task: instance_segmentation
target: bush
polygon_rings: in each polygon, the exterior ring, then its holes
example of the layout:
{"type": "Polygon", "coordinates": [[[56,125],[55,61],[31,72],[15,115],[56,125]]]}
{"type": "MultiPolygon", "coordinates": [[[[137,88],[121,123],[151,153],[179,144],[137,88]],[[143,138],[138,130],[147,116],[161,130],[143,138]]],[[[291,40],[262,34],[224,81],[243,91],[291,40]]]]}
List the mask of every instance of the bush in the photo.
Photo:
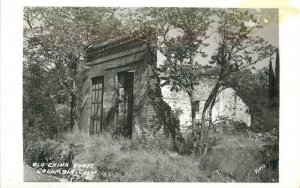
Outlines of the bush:
{"type": "Polygon", "coordinates": [[[178,153],[182,155],[191,155],[193,151],[193,136],[192,132],[188,132],[182,137],[184,138],[183,142],[178,145],[181,146],[177,148],[179,149],[178,153]]]}
{"type": "Polygon", "coordinates": [[[212,148],[204,160],[202,161],[201,166],[206,172],[217,172],[224,175],[229,177],[235,181],[240,182],[269,182],[278,181],[278,162],[276,165],[278,150],[274,149],[274,147],[269,147],[262,142],[258,140],[252,140],[247,137],[247,135],[241,134],[237,134],[235,135],[222,135],[222,139],[218,140],[217,146],[212,148]]]}
{"type": "Polygon", "coordinates": [[[81,144],[87,139],[89,139],[89,138],[88,134],[84,133],[77,132],[74,134],[68,133],[63,136],[63,138],[58,139],[58,141],[47,139],[43,141],[44,140],[37,140],[29,142],[28,143],[26,148],[24,148],[24,160],[27,164],[31,165],[34,163],[47,163],[51,161],[60,162],[70,162],[72,161],[68,161],[69,156],[70,158],[71,152],[76,152],[72,155],[76,155],[81,152],[83,148],[81,144]],[[71,146],[74,146],[74,149],[71,149],[71,146]],[[75,150],[73,151],[70,150],[75,150]]]}
{"type": "MultiPolygon", "coordinates": [[[[63,176],[72,181],[119,182],[117,181],[127,182],[193,182],[222,181],[227,182],[233,179],[225,175],[216,171],[217,166],[213,169],[207,168],[211,171],[203,171],[203,169],[199,168],[200,164],[198,159],[187,155],[180,155],[172,150],[172,141],[163,137],[156,138],[151,143],[145,143],[143,139],[129,139],[121,137],[116,138],[108,134],[92,135],[91,137],[88,133],[76,132],[66,134],[61,142],[51,140],[41,141],[35,144],[26,152],[27,156],[26,158],[28,163],[39,162],[43,162],[50,158],[55,162],[68,162],[75,174],[63,176]],[[92,169],[84,169],[71,165],[75,163],[83,164],[91,163],[95,165],[92,169]],[[79,175],[79,170],[97,171],[97,174],[91,175],[79,175]]],[[[61,174],[57,176],[63,177],[61,174]]]]}
{"type": "MultiPolygon", "coordinates": [[[[139,182],[143,181],[158,182],[156,181],[165,182],[203,181],[209,181],[201,172],[197,165],[197,160],[187,156],[181,156],[169,150],[171,145],[167,143],[161,144],[167,141],[163,138],[162,138],[152,145],[143,145],[138,139],[130,140],[125,138],[121,138],[116,139],[109,135],[105,134],[92,136],[85,142],[84,151],[75,157],[72,163],[92,163],[96,165],[95,169],[99,172],[91,179],[98,182],[98,181],[119,182],[117,181],[129,182],[134,181],[139,182]]],[[[83,182],[85,177],[81,177],[76,179],[83,182]]],[[[76,168],[75,171],[80,170],[76,168]]]]}
{"type": "Polygon", "coordinates": [[[180,156],[174,153],[169,153],[155,152],[153,153],[146,153],[142,155],[137,154],[137,158],[134,161],[129,169],[126,173],[122,178],[121,181],[154,182],[200,182],[198,181],[204,182],[209,180],[205,177],[199,169],[196,164],[197,164],[196,160],[192,160],[188,157],[180,156]]]}
{"type": "Polygon", "coordinates": [[[33,143],[33,141],[30,145],[29,144],[25,150],[24,154],[25,162],[32,166],[33,163],[46,163],[54,159],[56,155],[55,154],[55,150],[60,144],[60,143],[53,140],[48,139],[44,141],[38,140],[33,143]]]}

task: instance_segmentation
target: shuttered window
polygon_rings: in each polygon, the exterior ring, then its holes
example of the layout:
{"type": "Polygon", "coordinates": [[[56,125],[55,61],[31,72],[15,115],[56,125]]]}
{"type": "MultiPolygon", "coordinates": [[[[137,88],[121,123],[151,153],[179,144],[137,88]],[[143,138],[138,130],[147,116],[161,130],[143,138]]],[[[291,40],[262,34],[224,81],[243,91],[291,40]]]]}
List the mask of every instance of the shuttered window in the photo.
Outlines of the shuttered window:
{"type": "Polygon", "coordinates": [[[92,89],[91,108],[91,118],[90,130],[90,134],[99,133],[101,130],[102,132],[102,120],[103,102],[103,80],[104,80],[102,76],[100,77],[96,77],[92,78],[92,89]]]}

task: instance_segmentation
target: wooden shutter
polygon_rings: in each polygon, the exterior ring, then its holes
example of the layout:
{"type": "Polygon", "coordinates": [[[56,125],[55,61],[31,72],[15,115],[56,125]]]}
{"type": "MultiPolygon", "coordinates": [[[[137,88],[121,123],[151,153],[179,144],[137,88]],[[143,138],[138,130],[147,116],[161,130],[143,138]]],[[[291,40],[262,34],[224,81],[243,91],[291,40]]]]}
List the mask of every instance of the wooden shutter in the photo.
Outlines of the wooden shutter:
{"type": "Polygon", "coordinates": [[[96,78],[92,78],[92,89],[91,108],[91,115],[90,134],[99,133],[101,130],[102,132],[102,120],[103,102],[103,77],[94,77],[96,78]]]}

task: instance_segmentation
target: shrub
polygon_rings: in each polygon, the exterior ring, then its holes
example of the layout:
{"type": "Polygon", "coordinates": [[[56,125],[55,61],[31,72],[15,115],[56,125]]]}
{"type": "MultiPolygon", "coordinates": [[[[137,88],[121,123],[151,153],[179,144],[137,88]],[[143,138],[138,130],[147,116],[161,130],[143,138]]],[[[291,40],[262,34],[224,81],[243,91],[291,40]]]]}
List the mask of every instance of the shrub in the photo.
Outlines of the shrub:
{"type": "Polygon", "coordinates": [[[247,136],[243,134],[239,134],[235,133],[237,135],[222,135],[222,138],[218,142],[216,147],[213,147],[206,157],[202,162],[200,167],[207,172],[217,172],[229,177],[235,181],[242,182],[267,182],[278,181],[278,165],[274,164],[271,170],[269,163],[276,163],[276,154],[279,154],[276,150],[266,147],[264,143],[260,141],[256,140],[250,140],[247,136]],[[272,157],[271,155],[275,155],[272,157]]]}
{"type": "MultiPolygon", "coordinates": [[[[149,144],[143,148],[138,139],[131,140],[121,137],[116,139],[109,135],[105,134],[92,136],[85,142],[84,151],[76,156],[72,163],[92,163],[96,165],[95,169],[99,172],[93,177],[93,181],[102,181],[115,182],[119,181],[128,182],[135,181],[139,182],[143,181],[158,182],[156,181],[165,182],[201,181],[209,181],[201,172],[197,165],[197,160],[193,159],[188,156],[181,156],[169,150],[170,146],[169,144],[161,144],[167,141],[163,138],[162,138],[152,145],[149,144]],[[160,143],[162,146],[158,147],[160,143]]],[[[81,177],[76,180],[82,182],[85,177],[81,177]]],[[[77,171],[80,169],[75,169],[73,170],[77,171]]]]}
{"type": "Polygon", "coordinates": [[[26,148],[24,148],[24,160],[27,164],[31,165],[34,163],[47,163],[51,161],[60,162],[73,162],[67,159],[71,156],[71,150],[70,146],[74,146],[75,147],[72,152],[76,152],[72,155],[76,155],[81,152],[83,148],[82,147],[81,143],[82,143],[88,139],[90,139],[88,135],[89,134],[77,132],[75,133],[69,133],[65,134],[63,138],[59,139],[58,141],[47,139],[43,141],[44,140],[39,140],[28,142],[28,144],[26,148]]]}
{"type": "Polygon", "coordinates": [[[30,145],[29,144],[25,150],[24,154],[25,162],[31,165],[34,163],[46,163],[55,158],[55,150],[60,144],[60,143],[53,140],[48,139],[44,141],[38,140],[33,143],[33,141],[30,145]]]}
{"type": "Polygon", "coordinates": [[[182,155],[188,155],[192,154],[193,148],[193,136],[192,132],[188,132],[184,135],[184,139],[183,141],[180,145],[178,153],[182,155]]]}
{"type": "Polygon", "coordinates": [[[129,169],[122,178],[122,181],[133,181],[142,182],[146,181],[151,182],[195,182],[199,181],[203,182],[208,180],[198,169],[196,164],[196,160],[192,160],[191,158],[178,155],[170,152],[168,153],[156,152],[152,152],[154,153],[136,154],[137,158],[134,161],[129,169]]]}
{"type": "Polygon", "coordinates": [[[225,182],[224,174],[211,173],[209,178],[203,174],[203,169],[199,168],[199,160],[187,155],[180,155],[172,150],[172,143],[168,138],[161,137],[150,143],[145,144],[143,140],[135,139],[131,140],[123,137],[114,137],[109,134],[89,135],[87,133],[75,132],[66,134],[61,142],[51,140],[41,141],[35,144],[27,153],[28,163],[45,160],[51,158],[56,162],[68,162],[75,173],[71,175],[64,175],[64,178],[70,178],[69,180],[75,181],[116,182],[120,181],[127,182],[143,182],[147,181],[152,182],[202,182],[209,181],[214,178],[221,179],[225,182]],[[98,173],[94,175],[79,175],[80,168],[71,165],[75,163],[90,163],[95,164],[93,168],[88,170],[94,170],[98,173]]]}

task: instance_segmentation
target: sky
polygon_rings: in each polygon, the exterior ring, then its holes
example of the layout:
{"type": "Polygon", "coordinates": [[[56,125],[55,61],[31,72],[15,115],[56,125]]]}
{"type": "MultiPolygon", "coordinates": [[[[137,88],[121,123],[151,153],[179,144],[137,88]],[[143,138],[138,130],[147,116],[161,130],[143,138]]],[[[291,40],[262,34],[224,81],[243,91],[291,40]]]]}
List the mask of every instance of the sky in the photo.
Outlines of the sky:
{"type": "MultiPolygon", "coordinates": [[[[263,28],[257,31],[256,35],[261,37],[276,47],[279,47],[279,13],[278,9],[258,9],[260,12],[259,16],[261,24],[263,25],[263,28]]],[[[269,63],[269,59],[264,59],[266,60],[257,63],[256,68],[259,68],[267,66],[269,63]]],[[[272,57],[273,68],[274,66],[275,68],[275,53],[272,57]]]]}
{"type": "MultiPolygon", "coordinates": [[[[255,9],[258,13],[258,20],[263,27],[263,28],[255,30],[252,34],[253,36],[257,36],[261,37],[276,47],[279,47],[279,14],[278,9],[255,9]]],[[[204,51],[209,55],[208,57],[203,59],[199,56],[198,55],[194,60],[199,62],[202,64],[207,64],[211,60],[210,57],[215,51],[217,47],[217,42],[214,38],[213,34],[212,37],[205,42],[209,43],[211,44],[202,51],[204,51]]],[[[258,68],[259,69],[263,67],[268,66],[270,59],[268,58],[257,63],[254,67],[258,68]]],[[[159,51],[158,54],[158,65],[162,64],[165,58],[159,51]]],[[[175,30],[171,34],[170,32],[170,36],[175,36],[179,34],[179,32],[175,30]]],[[[275,66],[275,63],[274,59],[275,55],[272,56],[272,61],[275,66]]]]}

